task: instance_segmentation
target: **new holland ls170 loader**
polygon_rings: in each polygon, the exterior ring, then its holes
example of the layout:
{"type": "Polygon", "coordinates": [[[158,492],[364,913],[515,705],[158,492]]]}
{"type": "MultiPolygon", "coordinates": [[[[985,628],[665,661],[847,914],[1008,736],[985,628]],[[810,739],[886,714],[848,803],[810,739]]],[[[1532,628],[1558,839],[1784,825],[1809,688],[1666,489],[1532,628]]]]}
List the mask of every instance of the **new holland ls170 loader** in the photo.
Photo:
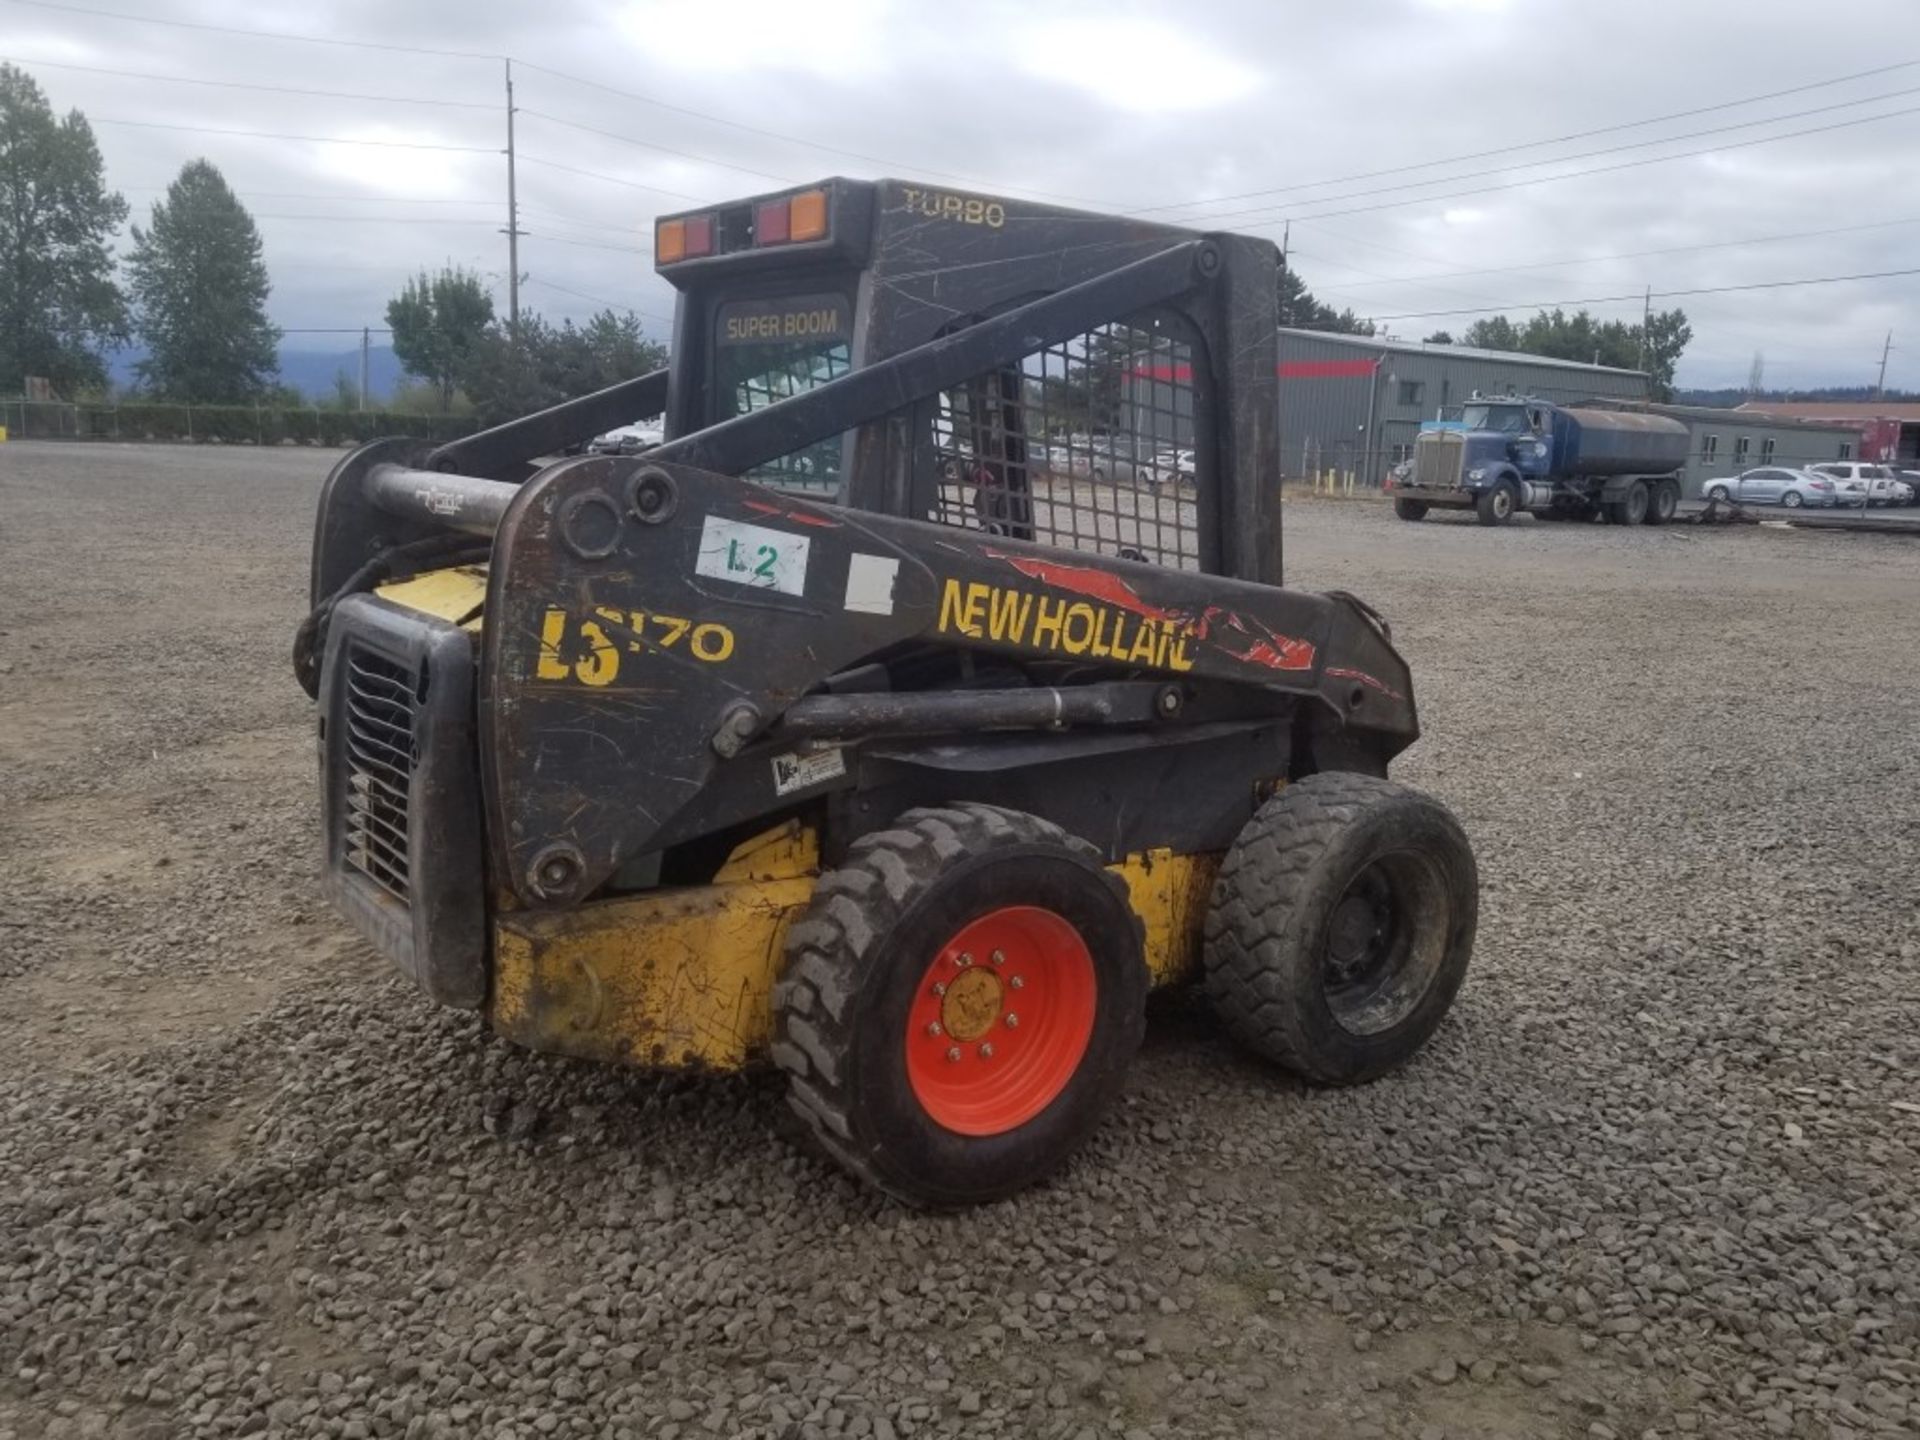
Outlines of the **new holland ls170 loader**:
{"type": "Polygon", "coordinates": [[[535,1049],[662,1068],[732,1069],[770,1058],[813,1140],[849,1171],[917,1204],[962,1205],[1008,1194],[1058,1167],[1111,1104],[1141,1038],[1148,988],[1198,974],[1227,1029],[1262,1055],[1325,1084],[1366,1080],[1405,1059],[1429,1037],[1461,984],[1475,933],[1478,881],[1468,840],[1443,806],[1384,777],[1418,732],[1410,676],[1380,617],[1353,596],[1282,589],[1277,384],[1277,250],[1268,242],[899,183],[838,180],[658,221],[655,262],[679,292],[669,368],[437,449],[400,438],[363,446],[336,466],[322,494],[297,669],[318,704],[328,890],[358,930],[437,1002],[482,1011],[496,1032],[535,1049]],[[661,415],[666,441],[648,453],[541,461],[593,433],[661,415]]]}

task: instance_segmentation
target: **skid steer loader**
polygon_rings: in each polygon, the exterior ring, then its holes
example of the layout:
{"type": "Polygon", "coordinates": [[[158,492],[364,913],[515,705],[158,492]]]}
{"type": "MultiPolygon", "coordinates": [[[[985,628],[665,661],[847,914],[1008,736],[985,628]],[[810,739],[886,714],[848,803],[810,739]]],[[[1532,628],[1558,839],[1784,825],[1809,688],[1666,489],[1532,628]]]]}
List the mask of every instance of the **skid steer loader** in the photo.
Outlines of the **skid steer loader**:
{"type": "Polygon", "coordinates": [[[1463,830],[1443,806],[1384,777],[1418,732],[1409,673],[1379,616],[1354,597],[1281,588],[1276,252],[1271,243],[891,181],[832,181],[659,220],[655,263],[679,292],[669,368],[447,445],[381,440],[347,455],[324,485],[295,669],[317,701],[328,889],[344,916],[437,1003],[479,1010],[499,1035],[536,1050],[670,1069],[777,1065],[805,1134],[852,1173],[914,1204],[959,1206],[1007,1195],[1057,1168],[1111,1105],[1142,1036],[1148,989],[1198,976],[1227,1030],[1265,1057],[1324,1084],[1361,1082],[1406,1059],[1431,1035],[1462,981],[1475,933],[1478,877],[1463,830]],[[665,442],[646,453],[544,460],[604,429],[661,416],[665,442]]]}

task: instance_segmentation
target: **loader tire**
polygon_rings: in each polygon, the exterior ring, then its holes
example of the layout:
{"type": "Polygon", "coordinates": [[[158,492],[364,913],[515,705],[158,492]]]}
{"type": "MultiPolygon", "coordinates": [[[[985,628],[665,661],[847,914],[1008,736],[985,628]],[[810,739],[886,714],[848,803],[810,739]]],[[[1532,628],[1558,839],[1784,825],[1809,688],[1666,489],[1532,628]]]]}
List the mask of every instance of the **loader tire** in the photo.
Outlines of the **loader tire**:
{"type": "Polygon", "coordinates": [[[775,986],[773,1060],[788,1076],[788,1102],[819,1149],[856,1176],[915,1206],[954,1207],[995,1200],[1032,1185],[1059,1167],[1090,1134],[1118,1093],[1143,1034],[1148,983],[1141,927],[1123,885],[1092,846],[1029,814],[976,803],[906,811],[890,828],[856,840],[841,867],[822,877],[806,915],[790,928],[783,974],[775,986]]]}
{"type": "Polygon", "coordinates": [[[1416,522],[1425,520],[1430,508],[1427,502],[1406,498],[1399,498],[1394,501],[1394,512],[1401,521],[1416,522]]]}
{"type": "Polygon", "coordinates": [[[1370,1080],[1408,1060],[1429,1039],[1453,1001],[1468,968],[1477,923],[1477,869],[1468,839],[1450,810],[1429,796],[1384,779],[1328,771],[1294,783],[1260,808],[1229,851],[1215,884],[1206,924],[1202,979],[1212,1006],[1229,1033],[1257,1054],[1322,1085],[1344,1085],[1370,1080]]]}

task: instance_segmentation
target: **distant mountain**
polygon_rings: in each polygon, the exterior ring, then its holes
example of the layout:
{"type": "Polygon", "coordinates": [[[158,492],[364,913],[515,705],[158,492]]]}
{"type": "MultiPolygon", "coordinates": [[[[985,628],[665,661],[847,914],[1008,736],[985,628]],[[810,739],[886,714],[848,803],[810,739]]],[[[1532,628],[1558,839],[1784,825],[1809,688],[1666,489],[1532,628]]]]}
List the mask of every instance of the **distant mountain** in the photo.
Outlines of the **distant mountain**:
{"type": "MultiPolygon", "coordinates": [[[[1743,386],[1711,389],[1675,389],[1674,403],[1721,408],[1732,408],[1749,401],[1804,402],[1864,402],[1875,398],[1872,386],[1814,388],[1801,390],[1764,389],[1756,393],[1747,391],[1743,386]]],[[[1920,393],[1888,390],[1880,399],[1890,403],[1909,403],[1920,400],[1920,393]]]]}
{"type": "MultiPolygon", "coordinates": [[[[283,347],[278,356],[281,381],[313,399],[331,396],[334,390],[335,378],[343,370],[357,386],[360,372],[360,350],[355,347],[345,352],[294,351],[283,347]]],[[[368,352],[368,380],[369,402],[377,400],[383,403],[391,394],[403,371],[390,346],[371,346],[368,352]]]]}
{"type": "MultiPolygon", "coordinates": [[[[313,401],[332,396],[336,374],[344,371],[356,386],[359,378],[360,352],[357,346],[345,351],[316,351],[283,347],[277,355],[281,382],[294,388],[313,401]]],[[[404,373],[390,346],[371,346],[368,352],[369,402],[385,403],[404,373]]],[[[131,346],[108,356],[109,374],[116,387],[128,387],[137,380],[136,365],[147,357],[145,347],[131,346]]]]}

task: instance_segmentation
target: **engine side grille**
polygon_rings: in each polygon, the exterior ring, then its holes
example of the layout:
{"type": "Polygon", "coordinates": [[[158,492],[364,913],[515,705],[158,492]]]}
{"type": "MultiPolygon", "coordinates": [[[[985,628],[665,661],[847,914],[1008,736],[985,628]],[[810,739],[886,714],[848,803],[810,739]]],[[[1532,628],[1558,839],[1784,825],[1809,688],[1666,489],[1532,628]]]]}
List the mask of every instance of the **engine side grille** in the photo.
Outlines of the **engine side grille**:
{"type": "Polygon", "coordinates": [[[1418,484],[1458,488],[1462,476],[1465,445],[1463,437],[1450,431],[1419,436],[1415,446],[1414,482],[1418,484]]]}
{"type": "Polygon", "coordinates": [[[414,728],[415,678],[406,667],[356,643],[348,650],[345,705],[347,772],[345,802],[344,860],[402,903],[409,903],[409,804],[416,758],[414,728]]]}

